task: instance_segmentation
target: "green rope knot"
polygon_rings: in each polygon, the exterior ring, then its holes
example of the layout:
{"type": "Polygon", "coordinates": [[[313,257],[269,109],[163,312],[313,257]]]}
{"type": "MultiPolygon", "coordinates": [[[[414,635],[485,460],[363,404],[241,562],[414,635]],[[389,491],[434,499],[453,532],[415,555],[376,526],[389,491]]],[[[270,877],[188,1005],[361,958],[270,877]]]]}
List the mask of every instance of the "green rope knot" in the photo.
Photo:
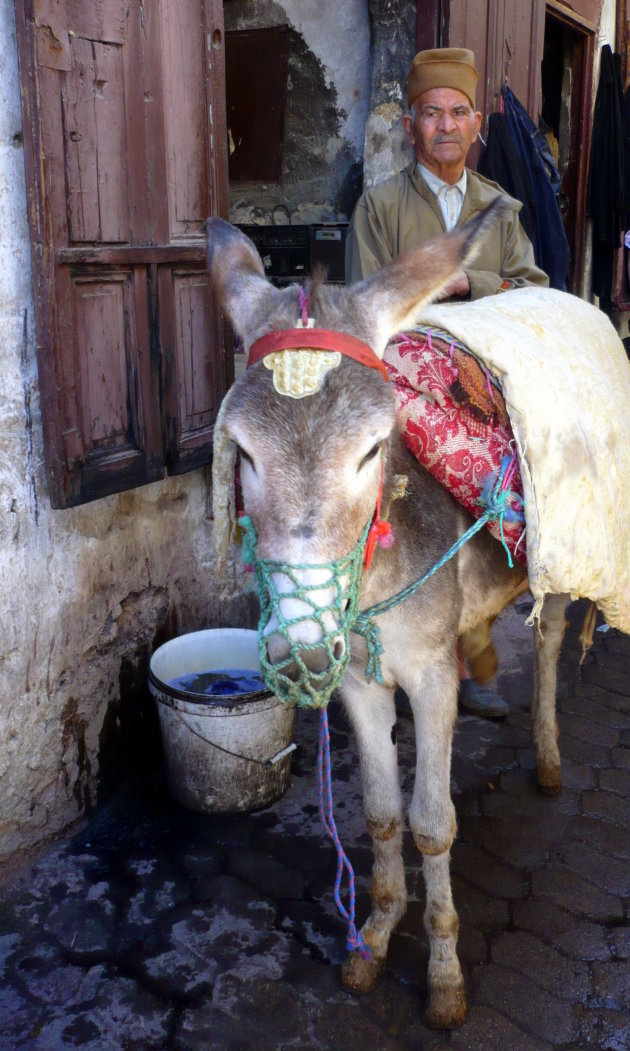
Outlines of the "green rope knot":
{"type": "Polygon", "coordinates": [[[380,657],[383,651],[380,629],[365,613],[359,613],[351,630],[363,637],[367,648],[368,658],[365,671],[365,675],[368,682],[373,679],[380,684],[384,683],[380,663],[380,657]]]}

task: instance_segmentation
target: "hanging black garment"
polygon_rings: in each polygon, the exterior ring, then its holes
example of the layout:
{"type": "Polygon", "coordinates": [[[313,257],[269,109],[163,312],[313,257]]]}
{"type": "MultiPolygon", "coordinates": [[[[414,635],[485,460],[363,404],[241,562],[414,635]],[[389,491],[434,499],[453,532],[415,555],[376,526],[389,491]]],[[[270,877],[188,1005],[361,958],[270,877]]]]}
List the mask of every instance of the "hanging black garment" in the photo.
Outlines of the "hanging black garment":
{"type": "Polygon", "coordinates": [[[593,292],[599,296],[600,308],[610,316],[613,308],[611,298],[612,290],[614,251],[620,244],[624,215],[624,153],[623,92],[620,73],[620,55],[612,53],[611,47],[607,44],[602,47],[599,81],[595,105],[588,191],[588,210],[593,222],[593,292]]]}
{"type": "Polygon", "coordinates": [[[523,207],[519,214],[519,219],[533,246],[536,263],[541,267],[536,218],[536,207],[532,183],[529,172],[523,165],[504,114],[493,113],[489,119],[487,144],[480,157],[477,169],[480,173],[496,182],[510,195],[522,203],[523,207]]]}
{"type": "Polygon", "coordinates": [[[521,222],[532,243],[537,265],[547,273],[552,287],[565,291],[570,257],[570,252],[552,179],[558,184],[559,177],[549,153],[547,143],[524,108],[507,86],[502,89],[503,112],[490,116],[488,143],[481,156],[478,167],[479,172],[499,183],[509,194],[522,202],[521,222]]]}
{"type": "Polygon", "coordinates": [[[628,87],[624,95],[622,120],[623,124],[624,145],[623,152],[624,176],[624,204],[621,227],[623,231],[627,231],[630,227],[630,87],[628,87]]]}

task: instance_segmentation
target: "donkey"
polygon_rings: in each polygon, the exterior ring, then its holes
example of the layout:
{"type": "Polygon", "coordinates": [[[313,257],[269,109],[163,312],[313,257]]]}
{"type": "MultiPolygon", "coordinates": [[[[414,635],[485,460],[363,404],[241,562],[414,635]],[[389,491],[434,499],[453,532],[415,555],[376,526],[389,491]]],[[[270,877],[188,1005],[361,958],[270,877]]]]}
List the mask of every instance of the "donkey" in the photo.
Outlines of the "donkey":
{"type": "MultiPolygon", "coordinates": [[[[415,844],[422,855],[426,894],[425,926],[429,942],[427,1023],[444,1028],[459,1026],[467,1015],[464,983],[456,951],[458,920],[451,896],[449,861],[457,823],[450,795],[450,760],[458,690],[456,639],[489,621],[528,586],[525,567],[509,568],[502,546],[483,529],[411,597],[380,617],[382,682],[366,680],[367,647],[363,638],[353,634],[340,693],[358,744],[366,820],[373,844],[372,910],[360,933],[371,950],[371,960],[352,950],[342,968],[342,983],[351,991],[370,992],[384,967],[390,935],[407,907],[402,852],[403,806],[397,770],[394,690],[399,686],[407,693],[414,716],[417,753],[415,784],[408,817],[415,844]]],[[[267,361],[253,364],[232,387],[222,405],[220,425],[225,437],[238,448],[243,502],[257,538],[256,558],[295,565],[293,579],[318,578],[319,566],[340,560],[354,549],[373,516],[381,488],[384,504],[398,474],[408,476],[407,495],[391,504],[390,517],[395,543],[388,549],[378,548],[360,580],[359,606],[364,610],[421,577],[466,530],[473,520],[413,458],[398,435],[393,397],[379,370],[343,355],[325,374],[317,391],[305,397],[291,397],[278,393],[267,361]]],[[[499,202],[466,226],[416,248],[350,289],[312,282],[308,311],[316,326],[292,346],[317,346],[318,330],[362,341],[380,359],[391,336],[414,323],[420,307],[437,298],[459,270],[474,259],[478,246],[502,209],[499,202]]],[[[278,290],[267,281],[257,249],[241,232],[218,218],[208,220],[208,266],[217,298],[247,350],[262,337],[278,330],[294,329],[303,314],[304,292],[293,286],[278,290]]],[[[559,791],[560,769],[555,712],[556,664],[564,630],[567,596],[548,596],[535,644],[536,682],[533,710],[533,730],[541,788],[559,791]]],[[[320,677],[332,652],[339,659],[348,645],[341,630],[334,634],[340,611],[329,608],[330,590],[323,582],[315,595],[323,615],[293,620],[291,640],[314,677],[320,677]],[[318,649],[317,642],[332,621],[332,645],[318,649]]],[[[304,608],[301,598],[291,597],[288,577],[278,582],[281,609],[304,608]]],[[[286,659],[286,647],[269,635],[269,658],[272,663],[286,659]]]]}

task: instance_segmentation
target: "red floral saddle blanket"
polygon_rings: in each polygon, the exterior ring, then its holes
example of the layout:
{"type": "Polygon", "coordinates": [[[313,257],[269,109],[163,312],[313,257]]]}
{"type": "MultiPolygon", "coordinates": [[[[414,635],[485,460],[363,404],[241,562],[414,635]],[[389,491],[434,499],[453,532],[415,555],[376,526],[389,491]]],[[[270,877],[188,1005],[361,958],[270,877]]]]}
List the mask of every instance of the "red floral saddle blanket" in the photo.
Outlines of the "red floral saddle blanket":
{"type": "MultiPolygon", "coordinates": [[[[447,333],[435,329],[419,328],[411,332],[399,334],[387,347],[383,360],[390,374],[404,441],[417,460],[477,519],[484,510],[478,503],[488,477],[498,477],[503,459],[515,452],[514,438],[502,394],[491,375],[464,346],[447,333]]],[[[525,527],[523,521],[509,521],[507,515],[503,522],[503,537],[512,555],[526,564],[525,527]]],[[[508,506],[515,512],[523,511],[523,491],[518,461],[509,486],[508,506]]],[[[501,529],[498,520],[486,526],[496,538],[501,540],[501,529]]]]}

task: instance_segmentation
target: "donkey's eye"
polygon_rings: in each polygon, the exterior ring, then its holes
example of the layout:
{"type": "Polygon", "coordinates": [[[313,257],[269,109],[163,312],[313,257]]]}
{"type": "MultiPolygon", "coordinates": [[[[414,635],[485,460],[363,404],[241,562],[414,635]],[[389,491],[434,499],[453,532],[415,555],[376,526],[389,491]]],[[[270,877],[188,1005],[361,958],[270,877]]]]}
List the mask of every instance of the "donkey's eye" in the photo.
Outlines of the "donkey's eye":
{"type": "Polygon", "coordinates": [[[381,449],[381,443],[379,442],[374,445],[370,450],[362,459],[359,464],[358,470],[360,471],[364,466],[378,455],[381,449]]]}
{"type": "Polygon", "coordinates": [[[253,458],[239,445],[237,447],[241,461],[246,463],[250,465],[255,472],[255,466],[253,458]]]}

